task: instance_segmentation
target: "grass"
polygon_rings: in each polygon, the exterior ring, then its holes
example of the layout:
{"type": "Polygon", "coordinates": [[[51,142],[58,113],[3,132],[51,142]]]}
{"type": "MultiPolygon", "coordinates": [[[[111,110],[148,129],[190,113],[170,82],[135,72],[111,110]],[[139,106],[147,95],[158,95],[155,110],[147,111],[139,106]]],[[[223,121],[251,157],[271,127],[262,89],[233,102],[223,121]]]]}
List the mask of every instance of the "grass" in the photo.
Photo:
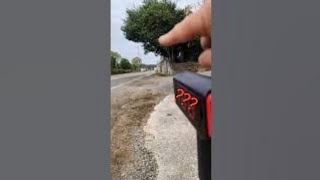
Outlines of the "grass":
{"type": "Polygon", "coordinates": [[[163,77],[169,76],[171,75],[167,75],[157,72],[153,75],[163,77]]]}
{"type": "Polygon", "coordinates": [[[111,119],[112,123],[111,142],[111,157],[112,163],[111,167],[112,177],[115,179],[121,179],[120,174],[121,176],[122,168],[125,168],[125,165],[131,163],[133,160],[133,155],[134,151],[132,146],[135,142],[132,136],[136,128],[142,128],[146,122],[149,115],[153,110],[155,105],[157,104],[164,95],[162,93],[158,93],[147,91],[145,91],[138,94],[133,95],[121,101],[116,101],[114,104],[113,102],[111,111],[112,115],[111,119]]]}

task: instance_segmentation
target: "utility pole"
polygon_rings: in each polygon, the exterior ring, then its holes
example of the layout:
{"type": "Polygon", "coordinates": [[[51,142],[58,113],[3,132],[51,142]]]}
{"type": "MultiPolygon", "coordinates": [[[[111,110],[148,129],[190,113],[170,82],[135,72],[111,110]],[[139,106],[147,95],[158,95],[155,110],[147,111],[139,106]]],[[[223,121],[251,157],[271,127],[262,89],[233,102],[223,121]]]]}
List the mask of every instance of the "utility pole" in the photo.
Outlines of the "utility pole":
{"type": "MultiPolygon", "coordinates": [[[[139,60],[140,58],[139,45],[137,45],[138,55],[139,60]]],[[[140,62],[139,64],[139,67],[138,68],[140,72],[140,62]]]]}
{"type": "Polygon", "coordinates": [[[139,47],[139,45],[137,45],[138,55],[139,59],[140,58],[139,47]]]}

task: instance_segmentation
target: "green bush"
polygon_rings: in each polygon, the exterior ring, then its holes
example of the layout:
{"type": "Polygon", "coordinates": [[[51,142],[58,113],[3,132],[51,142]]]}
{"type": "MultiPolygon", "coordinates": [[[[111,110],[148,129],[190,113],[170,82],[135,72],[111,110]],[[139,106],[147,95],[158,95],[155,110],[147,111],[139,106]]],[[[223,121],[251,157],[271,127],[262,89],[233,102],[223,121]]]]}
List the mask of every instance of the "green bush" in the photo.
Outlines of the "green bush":
{"type": "Polygon", "coordinates": [[[131,64],[129,60],[125,58],[123,58],[120,63],[120,67],[123,69],[131,69],[131,64]]]}

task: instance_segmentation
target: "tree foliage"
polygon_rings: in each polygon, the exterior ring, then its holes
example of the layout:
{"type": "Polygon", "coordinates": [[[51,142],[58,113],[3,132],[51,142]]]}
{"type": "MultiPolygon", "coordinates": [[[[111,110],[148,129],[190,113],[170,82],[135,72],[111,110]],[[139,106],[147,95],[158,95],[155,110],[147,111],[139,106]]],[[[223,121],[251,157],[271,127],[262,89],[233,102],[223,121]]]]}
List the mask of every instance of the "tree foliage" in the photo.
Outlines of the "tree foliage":
{"type": "Polygon", "coordinates": [[[131,61],[133,71],[134,70],[140,70],[142,62],[141,58],[137,57],[133,58],[131,61]]]}
{"type": "Polygon", "coordinates": [[[187,7],[183,9],[177,7],[175,3],[168,0],[144,0],[142,6],[135,8],[131,9],[127,9],[127,16],[121,29],[124,33],[125,37],[129,40],[135,42],[142,43],[144,48],[145,54],[152,52],[156,55],[160,55],[168,58],[175,61],[179,50],[180,51],[186,51],[189,49],[193,48],[187,45],[187,43],[175,45],[169,48],[166,48],[159,45],[158,39],[160,36],[166,33],[174,27],[174,25],[183,20],[185,16],[191,12],[191,7],[187,7]]]}
{"type": "Polygon", "coordinates": [[[129,60],[125,58],[122,58],[120,63],[120,67],[123,69],[131,69],[131,64],[129,60]]]}
{"type": "Polygon", "coordinates": [[[120,60],[122,59],[121,55],[117,52],[113,51],[111,51],[111,65],[112,69],[118,69],[120,65],[120,60]]]}
{"type": "Polygon", "coordinates": [[[115,57],[113,56],[111,56],[111,68],[113,69],[117,69],[117,62],[115,57]]]}
{"type": "Polygon", "coordinates": [[[121,56],[118,52],[112,51],[111,52],[111,56],[115,58],[116,59],[121,58],[121,56]]]}
{"type": "Polygon", "coordinates": [[[141,64],[142,62],[141,58],[137,57],[136,57],[132,59],[132,64],[141,64]]]}

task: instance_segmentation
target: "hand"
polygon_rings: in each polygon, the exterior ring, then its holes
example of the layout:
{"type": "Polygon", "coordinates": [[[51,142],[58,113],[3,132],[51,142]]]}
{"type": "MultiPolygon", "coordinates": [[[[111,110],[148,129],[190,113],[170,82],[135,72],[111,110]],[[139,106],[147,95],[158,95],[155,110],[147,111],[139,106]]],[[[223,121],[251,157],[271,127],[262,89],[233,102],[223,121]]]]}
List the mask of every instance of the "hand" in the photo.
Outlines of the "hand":
{"type": "Polygon", "coordinates": [[[201,37],[201,45],[204,50],[200,56],[198,60],[201,66],[206,67],[211,67],[211,0],[205,0],[203,5],[201,6],[199,10],[187,16],[184,20],[177,24],[175,26],[172,30],[167,33],[159,38],[159,43],[164,46],[170,46],[175,44],[182,43],[189,41],[199,36],[201,37]]]}

